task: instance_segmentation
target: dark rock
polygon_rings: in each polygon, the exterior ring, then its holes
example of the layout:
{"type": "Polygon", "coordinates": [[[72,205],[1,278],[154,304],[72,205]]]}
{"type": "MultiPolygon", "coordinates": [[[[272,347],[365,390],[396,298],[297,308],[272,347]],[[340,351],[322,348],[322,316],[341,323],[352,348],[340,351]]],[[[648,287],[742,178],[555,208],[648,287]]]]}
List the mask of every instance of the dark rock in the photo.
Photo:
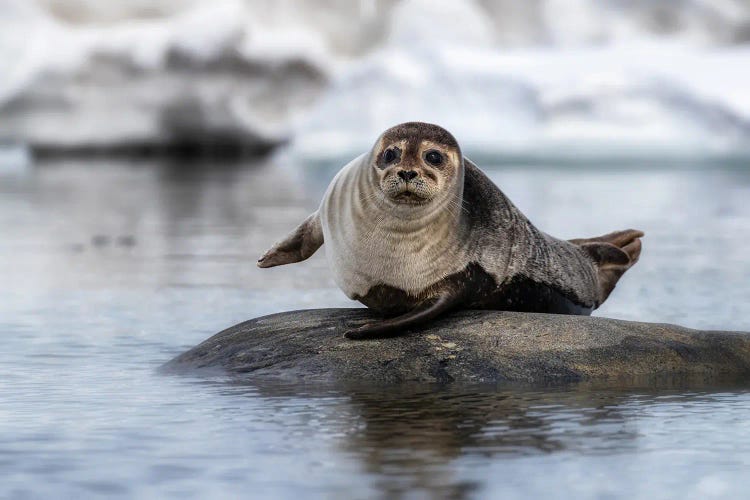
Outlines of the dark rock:
{"type": "Polygon", "coordinates": [[[249,379],[297,379],[305,381],[391,383],[412,381],[429,382],[485,382],[514,381],[539,383],[593,380],[621,384],[637,382],[673,382],[678,379],[709,383],[726,380],[750,379],[750,334],[741,332],[699,331],[672,325],[634,322],[595,317],[536,314],[489,311],[463,311],[442,319],[402,337],[364,341],[350,341],[341,337],[347,328],[360,325],[375,316],[367,309],[322,309],[280,313],[247,321],[219,333],[164,365],[161,371],[169,373],[193,373],[197,370],[207,370],[249,379]]]}

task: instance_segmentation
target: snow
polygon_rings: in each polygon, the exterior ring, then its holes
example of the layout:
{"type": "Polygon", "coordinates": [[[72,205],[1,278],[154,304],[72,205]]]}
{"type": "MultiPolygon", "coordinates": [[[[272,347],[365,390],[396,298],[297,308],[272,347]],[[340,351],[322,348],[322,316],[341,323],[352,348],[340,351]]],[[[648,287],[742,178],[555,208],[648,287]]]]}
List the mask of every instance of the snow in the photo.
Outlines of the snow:
{"type": "Polygon", "coordinates": [[[421,0],[406,0],[392,13],[390,34],[376,50],[343,70],[297,132],[292,153],[303,158],[322,160],[328,157],[353,155],[369,148],[381,131],[399,122],[415,120],[438,123],[453,132],[467,151],[480,155],[591,156],[695,155],[714,156],[750,154],[750,45],[707,45],[699,42],[705,37],[694,28],[677,38],[633,37],[633,23],[626,19],[602,25],[602,17],[615,14],[587,1],[564,2],[567,7],[549,35],[557,41],[553,46],[516,47],[498,46],[487,33],[486,25],[477,18],[477,3],[455,2],[449,11],[427,11],[427,5],[421,0]],[[610,43],[581,45],[581,40],[604,38],[591,34],[608,26],[610,43]],[[459,19],[448,39],[443,38],[447,20],[459,19]],[[436,27],[432,36],[423,26],[436,27]],[[410,40],[407,33],[419,34],[410,40]]]}
{"type": "Polygon", "coordinates": [[[450,129],[470,153],[496,155],[747,155],[750,148],[750,5],[739,0],[677,0],[669,3],[634,0],[537,0],[526,2],[470,0],[345,1],[341,0],[179,0],[95,2],[91,0],[2,0],[0,16],[0,140],[69,146],[167,140],[180,133],[234,136],[271,143],[291,138],[291,153],[304,159],[318,160],[354,155],[368,148],[383,129],[406,120],[432,121],[450,129]]]}

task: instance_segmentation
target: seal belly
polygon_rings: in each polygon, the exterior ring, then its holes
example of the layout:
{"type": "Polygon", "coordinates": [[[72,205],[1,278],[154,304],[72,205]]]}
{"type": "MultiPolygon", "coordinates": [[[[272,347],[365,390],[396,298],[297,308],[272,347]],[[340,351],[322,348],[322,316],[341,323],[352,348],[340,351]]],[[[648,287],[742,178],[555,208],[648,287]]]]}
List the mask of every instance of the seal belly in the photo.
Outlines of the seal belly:
{"type": "Polygon", "coordinates": [[[478,264],[472,263],[463,270],[441,280],[416,296],[394,287],[382,284],[371,287],[364,296],[354,296],[356,300],[386,316],[393,316],[405,313],[425,301],[440,295],[461,295],[456,308],[467,309],[482,309],[577,315],[590,315],[595,307],[584,304],[570,292],[567,293],[551,285],[533,280],[521,275],[516,275],[498,285],[493,277],[478,264]]]}
{"type": "Polygon", "coordinates": [[[516,275],[499,288],[488,300],[478,303],[476,308],[525,312],[579,315],[590,315],[595,307],[582,304],[575,298],[548,284],[538,282],[524,276],[516,275]]]}
{"type": "Polygon", "coordinates": [[[571,293],[562,290],[550,284],[537,281],[519,274],[512,276],[498,285],[493,277],[477,264],[471,263],[463,273],[464,281],[462,285],[465,290],[464,308],[559,314],[590,315],[594,308],[585,304],[571,293]]]}

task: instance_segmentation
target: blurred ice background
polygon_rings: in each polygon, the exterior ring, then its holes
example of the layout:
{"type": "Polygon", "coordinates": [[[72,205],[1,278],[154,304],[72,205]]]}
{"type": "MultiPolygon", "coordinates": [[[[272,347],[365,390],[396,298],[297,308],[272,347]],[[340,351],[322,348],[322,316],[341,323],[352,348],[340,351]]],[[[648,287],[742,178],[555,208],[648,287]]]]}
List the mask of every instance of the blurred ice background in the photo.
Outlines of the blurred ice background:
{"type": "Polygon", "coordinates": [[[378,133],[394,123],[414,119],[437,122],[450,129],[473,155],[589,158],[647,156],[687,158],[744,157],[750,150],[750,5],[749,0],[359,0],[0,0],[0,144],[28,146],[39,153],[134,152],[205,150],[264,153],[285,142],[299,158],[326,160],[348,156],[368,147],[378,133]]]}

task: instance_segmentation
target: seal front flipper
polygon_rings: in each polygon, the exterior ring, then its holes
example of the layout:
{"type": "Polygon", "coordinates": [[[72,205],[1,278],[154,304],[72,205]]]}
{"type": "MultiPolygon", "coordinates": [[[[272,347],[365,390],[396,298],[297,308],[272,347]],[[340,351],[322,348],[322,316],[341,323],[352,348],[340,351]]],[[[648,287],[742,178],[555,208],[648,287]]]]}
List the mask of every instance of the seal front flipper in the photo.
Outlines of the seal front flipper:
{"type": "Polygon", "coordinates": [[[413,327],[428,321],[451,309],[458,304],[460,296],[447,293],[425,301],[420,304],[414,309],[403,315],[393,318],[384,320],[378,323],[370,323],[356,329],[348,331],[343,335],[347,338],[354,340],[359,340],[400,336],[405,333],[406,329],[413,327]]]}
{"type": "Polygon", "coordinates": [[[283,240],[277,243],[260,258],[257,263],[258,267],[265,268],[302,261],[310,257],[324,242],[323,233],[320,219],[317,211],[306,219],[293,231],[283,240]]]}

